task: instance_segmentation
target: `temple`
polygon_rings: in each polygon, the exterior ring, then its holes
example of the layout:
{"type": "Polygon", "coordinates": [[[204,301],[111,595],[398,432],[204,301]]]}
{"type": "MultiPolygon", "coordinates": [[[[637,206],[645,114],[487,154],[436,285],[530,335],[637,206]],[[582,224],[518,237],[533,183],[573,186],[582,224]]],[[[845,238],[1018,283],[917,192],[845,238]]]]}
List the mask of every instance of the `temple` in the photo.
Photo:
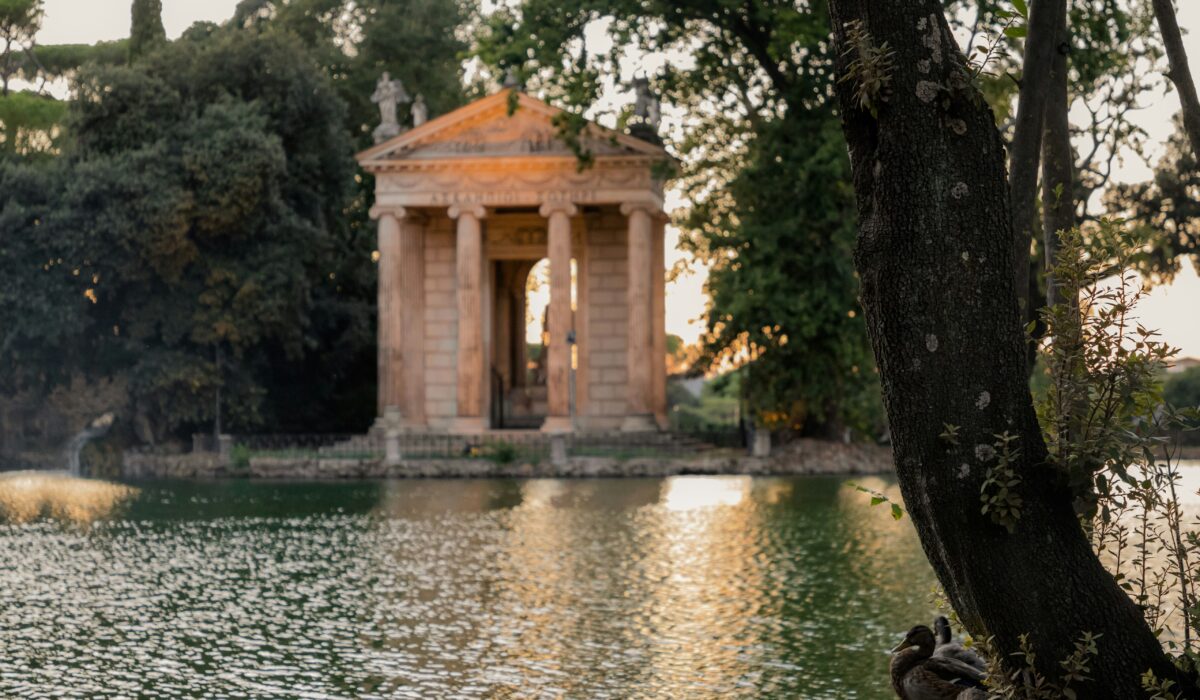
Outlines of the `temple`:
{"type": "Polygon", "coordinates": [[[374,219],[378,221],[378,428],[462,434],[517,428],[557,432],[656,431],[666,425],[666,368],[663,173],[671,158],[657,142],[589,124],[580,135],[580,151],[592,155],[586,166],[561,137],[554,119],[561,111],[520,91],[504,90],[391,137],[358,155],[360,166],[375,177],[374,219]],[[541,344],[526,344],[528,278],[536,263],[548,258],[549,300],[541,344]]]}

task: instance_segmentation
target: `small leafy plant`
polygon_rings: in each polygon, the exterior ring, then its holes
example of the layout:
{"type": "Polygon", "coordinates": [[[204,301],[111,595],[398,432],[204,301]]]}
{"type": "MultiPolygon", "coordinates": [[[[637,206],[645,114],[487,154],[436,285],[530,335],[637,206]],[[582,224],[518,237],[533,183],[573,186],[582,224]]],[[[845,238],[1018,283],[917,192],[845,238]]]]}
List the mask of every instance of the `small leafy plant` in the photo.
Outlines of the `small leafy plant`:
{"type": "Polygon", "coordinates": [[[904,509],[898,504],[894,502],[882,493],[853,482],[848,482],[847,485],[854,488],[857,491],[865,493],[870,495],[870,505],[874,507],[885,503],[889,504],[891,514],[894,520],[898,520],[902,519],[905,513],[904,509]]]}

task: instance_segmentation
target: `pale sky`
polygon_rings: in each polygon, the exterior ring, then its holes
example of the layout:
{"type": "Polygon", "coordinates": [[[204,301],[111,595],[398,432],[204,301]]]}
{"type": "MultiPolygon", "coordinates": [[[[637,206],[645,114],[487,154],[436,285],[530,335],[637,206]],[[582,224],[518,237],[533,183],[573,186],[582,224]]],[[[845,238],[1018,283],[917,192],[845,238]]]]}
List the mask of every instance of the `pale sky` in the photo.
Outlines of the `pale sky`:
{"type": "MultiPolygon", "coordinates": [[[[130,0],[45,0],[45,19],[37,40],[43,44],[82,43],[128,37],[130,20],[130,0]]],[[[1196,308],[1200,303],[1200,279],[1188,264],[1172,286],[1156,288],[1143,303],[1141,317],[1143,325],[1160,330],[1166,341],[1181,348],[1183,356],[1200,356],[1200,324],[1196,308]]],[[[667,292],[667,330],[692,343],[703,329],[696,320],[704,310],[703,271],[670,283],[667,292]]],[[[163,0],[163,20],[168,37],[176,38],[195,21],[223,21],[232,15],[238,0],[163,0]]],[[[1149,134],[1149,142],[1156,161],[1160,143],[1171,133],[1170,119],[1178,109],[1178,96],[1172,92],[1151,101],[1137,119],[1149,134]]],[[[1193,73],[1200,74],[1200,2],[1179,2],[1179,21],[1185,32],[1192,27],[1197,33],[1184,37],[1193,73]]],[[[1117,179],[1130,182],[1148,179],[1150,169],[1136,157],[1127,159],[1117,173],[1117,179]]],[[[681,257],[674,249],[677,233],[668,230],[668,266],[681,257]]],[[[678,196],[668,196],[668,207],[682,205],[678,196]]]]}

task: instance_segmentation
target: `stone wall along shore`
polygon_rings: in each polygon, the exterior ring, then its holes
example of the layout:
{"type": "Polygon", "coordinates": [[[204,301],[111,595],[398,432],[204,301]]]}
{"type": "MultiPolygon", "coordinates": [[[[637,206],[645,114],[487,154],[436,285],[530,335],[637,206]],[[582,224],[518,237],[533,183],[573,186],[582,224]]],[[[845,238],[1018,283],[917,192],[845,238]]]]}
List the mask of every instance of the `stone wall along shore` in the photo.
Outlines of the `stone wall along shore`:
{"type": "Polygon", "coordinates": [[[750,475],[875,474],[892,472],[890,448],[869,445],[850,445],[803,439],[787,446],[771,457],[762,458],[728,450],[709,450],[681,456],[624,458],[596,456],[572,456],[556,465],[546,458],[536,460],[522,459],[506,462],[485,458],[425,459],[403,460],[394,465],[386,465],[382,458],[276,457],[258,456],[250,458],[248,465],[239,468],[230,465],[218,455],[201,453],[171,455],[125,454],[123,477],[135,479],[247,478],[275,480],[312,480],[434,478],[530,478],[662,477],[683,474],[716,475],[750,475]]]}

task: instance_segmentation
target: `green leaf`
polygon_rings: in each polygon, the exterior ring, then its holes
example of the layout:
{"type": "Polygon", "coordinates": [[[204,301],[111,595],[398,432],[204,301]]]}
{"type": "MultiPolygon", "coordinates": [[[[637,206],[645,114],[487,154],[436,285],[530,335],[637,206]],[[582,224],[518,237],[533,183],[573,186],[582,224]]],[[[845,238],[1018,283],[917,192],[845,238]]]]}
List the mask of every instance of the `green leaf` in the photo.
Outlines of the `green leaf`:
{"type": "Polygon", "coordinates": [[[891,511],[892,517],[896,520],[902,519],[904,513],[902,508],[898,505],[893,503],[891,506],[891,511]]]}
{"type": "Polygon", "coordinates": [[[1005,29],[1004,34],[1008,37],[1013,39],[1024,38],[1027,36],[1027,28],[1023,26],[1013,26],[1005,29]]]}
{"type": "Polygon", "coordinates": [[[878,496],[873,496],[870,500],[870,506],[876,506],[885,501],[884,497],[878,496]]]}
{"type": "Polygon", "coordinates": [[[1028,18],[1028,8],[1027,4],[1025,0],[1013,0],[1013,5],[1019,15],[1025,18],[1028,18]]]}

